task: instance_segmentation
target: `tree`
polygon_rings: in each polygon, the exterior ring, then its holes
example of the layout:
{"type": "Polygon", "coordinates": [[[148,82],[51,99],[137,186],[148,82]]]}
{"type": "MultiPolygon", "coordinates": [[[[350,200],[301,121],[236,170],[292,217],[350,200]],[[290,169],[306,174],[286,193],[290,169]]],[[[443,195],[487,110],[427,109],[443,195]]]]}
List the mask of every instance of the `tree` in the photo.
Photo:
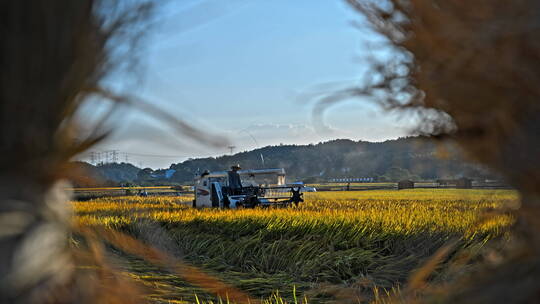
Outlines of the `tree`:
{"type": "Polygon", "coordinates": [[[384,175],[386,179],[387,180],[394,181],[398,181],[408,179],[410,179],[411,174],[410,173],[407,169],[403,169],[398,167],[391,167],[384,175]]]}
{"type": "Polygon", "coordinates": [[[150,168],[143,168],[145,169],[141,169],[137,174],[137,180],[142,181],[146,181],[152,179],[152,175],[154,171],[150,168]]]}

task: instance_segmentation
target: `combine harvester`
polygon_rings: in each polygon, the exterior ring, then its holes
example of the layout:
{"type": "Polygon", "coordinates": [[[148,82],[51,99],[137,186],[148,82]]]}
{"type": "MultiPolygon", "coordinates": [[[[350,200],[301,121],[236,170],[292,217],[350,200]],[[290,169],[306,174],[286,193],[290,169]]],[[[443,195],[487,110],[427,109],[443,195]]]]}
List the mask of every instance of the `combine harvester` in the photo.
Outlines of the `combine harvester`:
{"type": "Polygon", "coordinates": [[[231,167],[231,171],[205,172],[196,178],[194,187],[195,195],[193,202],[193,207],[198,208],[212,207],[215,208],[243,208],[268,207],[275,206],[286,207],[292,204],[297,205],[303,201],[301,190],[303,185],[295,185],[289,186],[285,185],[285,171],[283,168],[275,169],[264,169],[242,170],[241,171],[239,165],[231,167]]]}

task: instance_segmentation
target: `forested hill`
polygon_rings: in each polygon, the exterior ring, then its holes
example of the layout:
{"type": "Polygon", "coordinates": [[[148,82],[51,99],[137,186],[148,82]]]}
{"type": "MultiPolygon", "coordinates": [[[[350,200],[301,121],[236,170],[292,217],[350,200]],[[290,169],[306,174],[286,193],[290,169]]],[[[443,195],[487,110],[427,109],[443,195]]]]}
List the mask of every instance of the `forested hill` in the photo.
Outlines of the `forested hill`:
{"type": "Polygon", "coordinates": [[[434,141],[421,137],[410,137],[376,143],[341,139],[317,144],[303,145],[289,145],[269,146],[251,151],[213,158],[190,159],[181,163],[171,165],[170,169],[177,170],[170,180],[178,182],[185,182],[192,181],[194,176],[204,170],[226,170],[233,164],[239,163],[245,169],[270,168],[285,168],[289,179],[327,180],[331,178],[348,177],[372,177],[382,180],[396,180],[405,178],[418,179],[431,179],[445,177],[485,177],[489,174],[479,167],[463,161],[456,149],[448,148],[442,153],[436,147],[434,141]],[[446,158],[440,158],[441,154],[445,154],[446,158]]]}
{"type": "Polygon", "coordinates": [[[129,163],[112,163],[96,166],[83,162],[71,162],[69,170],[70,174],[67,176],[75,187],[89,187],[112,186],[116,186],[121,183],[132,182],[138,180],[138,173],[142,170],[129,163]]]}

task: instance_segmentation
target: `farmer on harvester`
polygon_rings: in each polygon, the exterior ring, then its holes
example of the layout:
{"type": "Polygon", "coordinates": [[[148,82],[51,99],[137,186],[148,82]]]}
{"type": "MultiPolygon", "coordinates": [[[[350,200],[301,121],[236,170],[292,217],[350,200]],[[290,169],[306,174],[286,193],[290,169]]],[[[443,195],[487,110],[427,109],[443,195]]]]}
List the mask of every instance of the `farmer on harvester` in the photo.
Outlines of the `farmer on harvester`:
{"type": "Polygon", "coordinates": [[[239,164],[238,164],[231,166],[231,171],[228,171],[228,180],[230,195],[237,195],[242,194],[242,186],[240,176],[238,172],[241,168],[239,164]]]}

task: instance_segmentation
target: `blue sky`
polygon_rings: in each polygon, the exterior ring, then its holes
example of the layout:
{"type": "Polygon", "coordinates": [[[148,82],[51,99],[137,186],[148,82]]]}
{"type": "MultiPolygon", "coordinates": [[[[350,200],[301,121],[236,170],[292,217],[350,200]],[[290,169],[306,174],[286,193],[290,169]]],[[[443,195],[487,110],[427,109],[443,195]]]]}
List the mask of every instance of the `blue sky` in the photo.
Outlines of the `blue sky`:
{"type": "MultiPolygon", "coordinates": [[[[367,31],[353,27],[352,22],[363,22],[343,1],[328,0],[294,1],[235,0],[177,1],[168,0],[160,3],[155,24],[149,30],[140,60],[142,65],[135,85],[124,85],[127,81],[122,77],[111,80],[116,87],[121,87],[201,129],[226,138],[237,152],[274,144],[305,144],[337,138],[379,141],[406,135],[405,123],[362,100],[345,101],[327,110],[324,116],[325,129],[313,122],[312,111],[314,100],[311,96],[318,92],[330,92],[360,83],[366,65],[365,56],[371,54],[366,42],[374,39],[367,31]]],[[[115,124],[118,132],[94,150],[114,149],[131,153],[130,161],[138,165],[160,168],[193,157],[222,155],[229,150],[225,147],[212,147],[178,135],[167,125],[157,119],[132,109],[116,117],[115,124]]]]}

